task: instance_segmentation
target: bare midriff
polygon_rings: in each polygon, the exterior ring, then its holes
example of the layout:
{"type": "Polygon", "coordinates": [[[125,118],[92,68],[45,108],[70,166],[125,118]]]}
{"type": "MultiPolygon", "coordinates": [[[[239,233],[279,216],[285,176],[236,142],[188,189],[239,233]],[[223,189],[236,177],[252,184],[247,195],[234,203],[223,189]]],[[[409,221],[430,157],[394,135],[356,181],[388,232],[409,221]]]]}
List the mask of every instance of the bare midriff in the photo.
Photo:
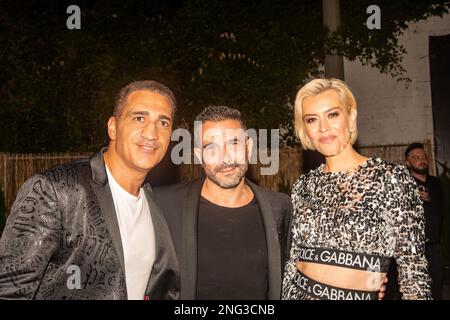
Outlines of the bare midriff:
{"type": "Polygon", "coordinates": [[[386,275],[386,273],[366,271],[343,267],[310,262],[298,261],[296,264],[298,270],[306,276],[318,282],[332,286],[345,289],[368,291],[379,291],[381,286],[382,280],[386,275]]]}

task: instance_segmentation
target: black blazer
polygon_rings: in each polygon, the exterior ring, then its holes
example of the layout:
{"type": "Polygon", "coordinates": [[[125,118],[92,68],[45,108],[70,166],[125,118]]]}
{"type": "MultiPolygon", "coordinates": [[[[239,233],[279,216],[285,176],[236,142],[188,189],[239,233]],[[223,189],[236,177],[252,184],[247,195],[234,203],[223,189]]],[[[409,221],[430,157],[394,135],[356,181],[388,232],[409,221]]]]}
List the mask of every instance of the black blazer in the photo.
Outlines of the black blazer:
{"type": "MultiPolygon", "coordinates": [[[[120,232],[102,154],[105,149],[88,159],[65,164],[33,176],[22,186],[14,203],[0,242],[0,298],[19,299],[127,299],[127,294],[124,270],[124,257],[120,232]],[[79,267],[81,284],[81,289],[69,289],[67,282],[73,281],[69,277],[76,273],[71,266],[79,267]]],[[[152,201],[150,185],[143,185],[147,197],[154,226],[156,241],[156,257],[145,294],[151,299],[179,299],[179,283],[178,262],[165,219],[157,205],[152,201]]]]}
{"type": "MultiPolygon", "coordinates": [[[[199,201],[204,178],[188,183],[181,183],[176,185],[154,188],[153,192],[155,201],[162,209],[166,217],[180,264],[181,290],[180,299],[195,299],[197,284],[197,225],[199,201]]],[[[261,212],[267,241],[268,255],[269,285],[268,299],[277,300],[281,298],[281,286],[284,264],[289,254],[290,236],[290,228],[292,213],[290,197],[284,194],[267,190],[247,180],[247,183],[254,193],[261,212]]]]}
{"type": "Polygon", "coordinates": [[[426,244],[438,244],[441,240],[442,226],[443,222],[444,210],[444,202],[442,189],[441,184],[439,178],[432,176],[428,175],[427,180],[428,190],[431,202],[423,202],[425,221],[426,221],[425,226],[426,244]]]}

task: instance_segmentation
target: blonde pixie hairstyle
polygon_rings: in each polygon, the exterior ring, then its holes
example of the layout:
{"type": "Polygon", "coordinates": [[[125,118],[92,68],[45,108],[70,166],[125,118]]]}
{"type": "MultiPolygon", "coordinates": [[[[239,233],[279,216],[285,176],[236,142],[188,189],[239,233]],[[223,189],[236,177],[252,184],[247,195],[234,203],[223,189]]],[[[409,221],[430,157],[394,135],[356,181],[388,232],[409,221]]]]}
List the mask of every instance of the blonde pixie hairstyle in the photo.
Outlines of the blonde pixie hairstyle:
{"type": "MultiPolygon", "coordinates": [[[[300,89],[297,93],[295,101],[295,131],[301,142],[303,148],[307,150],[314,150],[314,147],[308,138],[304,128],[303,114],[302,105],[305,98],[317,95],[328,90],[335,90],[338,94],[342,105],[350,116],[353,111],[356,115],[356,99],[346,83],[341,80],[332,78],[318,78],[320,79],[315,79],[309,82],[300,89]]],[[[350,143],[353,145],[356,141],[357,137],[356,118],[353,123],[349,123],[350,129],[350,143]]]]}

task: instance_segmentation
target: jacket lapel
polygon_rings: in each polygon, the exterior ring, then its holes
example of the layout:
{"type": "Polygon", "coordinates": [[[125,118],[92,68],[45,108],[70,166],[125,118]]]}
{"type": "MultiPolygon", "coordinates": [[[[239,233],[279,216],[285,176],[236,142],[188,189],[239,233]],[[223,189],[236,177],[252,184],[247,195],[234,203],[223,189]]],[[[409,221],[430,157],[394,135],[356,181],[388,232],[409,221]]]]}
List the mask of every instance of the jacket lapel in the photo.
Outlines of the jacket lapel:
{"type": "Polygon", "coordinates": [[[178,291],[173,289],[171,280],[176,278],[174,282],[178,283],[179,279],[178,280],[179,269],[175,251],[168,226],[161,210],[151,197],[151,189],[149,184],[145,184],[144,188],[151,215],[154,228],[155,238],[155,261],[150,276],[146,293],[151,299],[178,299],[178,291]]]}
{"type": "Polygon", "coordinates": [[[107,150],[104,147],[102,150],[91,157],[90,161],[92,176],[91,185],[99,203],[102,214],[105,220],[117,255],[120,261],[121,267],[125,275],[124,256],[120,232],[115,209],[114,203],[109,185],[105,166],[103,158],[103,153],[107,150]]]}
{"type": "Polygon", "coordinates": [[[281,296],[281,283],[282,271],[281,260],[280,243],[278,235],[278,232],[271,205],[264,195],[264,190],[248,180],[245,180],[254,193],[256,199],[262,216],[266,237],[268,256],[268,276],[269,285],[268,300],[279,300],[281,296]]]}
{"type": "Polygon", "coordinates": [[[185,300],[196,299],[197,279],[197,255],[198,223],[198,219],[199,201],[204,179],[198,179],[191,183],[183,205],[183,225],[182,234],[183,244],[182,255],[180,263],[181,275],[181,294],[180,299],[185,300]]]}
{"type": "MultiPolygon", "coordinates": [[[[155,232],[155,260],[148,283],[146,293],[150,298],[165,299],[178,299],[178,291],[174,284],[178,283],[178,276],[179,272],[178,263],[168,227],[164,217],[160,209],[156,204],[151,197],[151,188],[149,184],[144,184],[144,190],[149,207],[155,232]]],[[[97,198],[112,240],[114,248],[119,258],[122,269],[125,275],[124,255],[121,237],[116,212],[112,195],[109,185],[105,165],[103,159],[103,154],[108,148],[104,148],[99,152],[90,158],[92,176],[91,185],[97,198]]]]}

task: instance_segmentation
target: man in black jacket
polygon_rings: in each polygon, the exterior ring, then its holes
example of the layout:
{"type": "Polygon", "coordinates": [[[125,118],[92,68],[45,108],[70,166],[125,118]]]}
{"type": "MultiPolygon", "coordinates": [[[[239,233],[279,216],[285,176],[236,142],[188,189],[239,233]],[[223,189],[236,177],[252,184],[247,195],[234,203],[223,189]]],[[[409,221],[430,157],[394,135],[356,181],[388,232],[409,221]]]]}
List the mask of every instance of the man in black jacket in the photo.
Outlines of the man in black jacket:
{"type": "Polygon", "coordinates": [[[423,202],[426,225],[425,226],[426,244],[425,251],[427,259],[429,263],[429,272],[432,279],[432,294],[434,299],[441,299],[441,295],[443,278],[443,256],[442,258],[441,236],[444,206],[442,189],[438,178],[428,174],[428,160],[422,143],[413,143],[407,147],[405,153],[406,163],[418,187],[420,196],[423,202]]]}
{"type": "Polygon", "coordinates": [[[109,146],[88,159],[58,166],[33,176],[22,186],[13,205],[0,242],[0,298],[9,299],[179,299],[179,279],[177,258],[165,219],[157,205],[152,201],[150,185],[144,183],[147,173],[163,158],[169,144],[175,108],[175,100],[171,91],[160,83],[153,81],[136,81],[124,87],[117,97],[113,116],[108,121],[109,146]]]}
{"type": "Polygon", "coordinates": [[[222,106],[208,106],[195,120],[202,125],[195,136],[201,137],[196,141],[195,154],[201,161],[206,177],[192,182],[154,189],[153,193],[155,201],[163,210],[171,232],[180,265],[181,288],[180,299],[280,299],[283,267],[289,251],[289,233],[291,217],[291,201],[287,195],[270,191],[260,187],[245,178],[252,149],[252,140],[247,136],[244,122],[238,110],[222,106]]]}

